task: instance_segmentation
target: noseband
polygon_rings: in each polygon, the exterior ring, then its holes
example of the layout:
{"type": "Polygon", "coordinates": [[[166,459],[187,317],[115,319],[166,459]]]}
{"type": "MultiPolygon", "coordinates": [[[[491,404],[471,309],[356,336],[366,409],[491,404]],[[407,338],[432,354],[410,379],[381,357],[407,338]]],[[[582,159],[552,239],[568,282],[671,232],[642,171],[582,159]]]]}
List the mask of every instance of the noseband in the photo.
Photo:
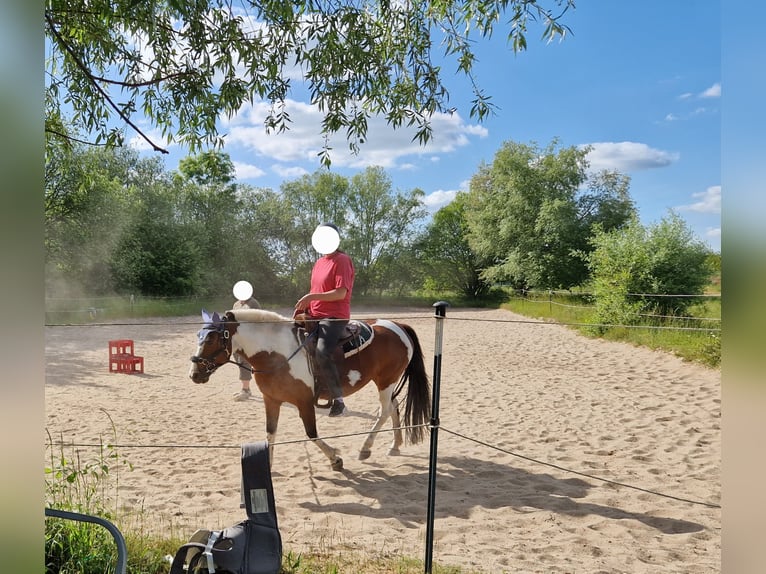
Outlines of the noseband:
{"type": "Polygon", "coordinates": [[[231,363],[238,364],[231,360],[231,343],[229,331],[222,327],[211,329],[211,331],[215,330],[219,335],[219,341],[220,347],[210,359],[194,355],[190,359],[192,363],[199,365],[205,370],[205,374],[210,375],[218,368],[224,364],[231,363]],[[214,361],[221,353],[226,353],[226,361],[218,364],[214,361]]]}

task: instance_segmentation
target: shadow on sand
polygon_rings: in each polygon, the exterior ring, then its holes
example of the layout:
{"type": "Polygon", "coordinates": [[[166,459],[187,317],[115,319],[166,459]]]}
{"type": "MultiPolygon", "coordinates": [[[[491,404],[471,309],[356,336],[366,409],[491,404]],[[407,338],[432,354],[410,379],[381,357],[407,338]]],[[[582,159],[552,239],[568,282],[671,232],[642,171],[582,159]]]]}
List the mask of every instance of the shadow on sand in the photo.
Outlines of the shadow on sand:
{"type": "MultiPolygon", "coordinates": [[[[616,520],[636,520],[665,534],[679,534],[703,531],[703,525],[683,520],[661,517],[576,500],[585,497],[593,485],[578,478],[560,479],[547,474],[538,474],[488,461],[464,457],[446,457],[439,458],[435,514],[436,518],[454,517],[469,518],[472,508],[481,507],[490,509],[507,508],[522,512],[535,509],[573,516],[597,515],[616,520]],[[490,481],[492,486],[478,489],[474,486],[490,481]]],[[[398,474],[379,468],[357,472],[345,470],[334,476],[312,476],[313,481],[330,483],[336,487],[353,489],[364,499],[365,503],[326,503],[304,502],[299,505],[309,510],[319,512],[333,511],[347,514],[396,519],[408,527],[417,527],[425,523],[428,482],[428,472],[419,464],[400,466],[404,472],[409,467],[412,471],[398,474]],[[402,505],[402,497],[406,497],[408,504],[402,505]]]]}

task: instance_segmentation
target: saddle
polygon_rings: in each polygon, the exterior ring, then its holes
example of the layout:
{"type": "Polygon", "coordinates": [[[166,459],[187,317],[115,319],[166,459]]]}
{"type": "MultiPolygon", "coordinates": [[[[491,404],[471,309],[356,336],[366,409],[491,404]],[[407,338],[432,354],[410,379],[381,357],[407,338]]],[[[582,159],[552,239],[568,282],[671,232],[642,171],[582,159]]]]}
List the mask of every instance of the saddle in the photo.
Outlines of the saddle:
{"type": "MultiPolygon", "coordinates": [[[[309,367],[314,379],[314,405],[320,408],[326,408],[330,406],[330,402],[319,404],[320,396],[323,392],[329,392],[327,384],[319,377],[320,370],[316,362],[316,337],[312,336],[317,327],[319,320],[303,313],[299,313],[294,316],[293,331],[299,344],[305,347],[309,367]]],[[[351,318],[346,326],[344,332],[341,336],[332,357],[339,371],[342,372],[342,365],[345,359],[358,353],[372,342],[374,335],[374,331],[368,323],[351,318]]]]}

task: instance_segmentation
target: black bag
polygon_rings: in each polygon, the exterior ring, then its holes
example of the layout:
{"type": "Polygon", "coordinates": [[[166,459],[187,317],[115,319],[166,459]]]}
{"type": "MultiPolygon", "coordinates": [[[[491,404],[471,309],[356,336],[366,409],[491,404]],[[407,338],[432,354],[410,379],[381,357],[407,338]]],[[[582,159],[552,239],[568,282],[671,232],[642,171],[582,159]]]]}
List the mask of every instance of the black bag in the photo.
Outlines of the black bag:
{"type": "Polygon", "coordinates": [[[176,552],[169,574],[277,574],[281,568],[282,544],[278,526],[270,471],[268,442],[242,445],[242,494],[248,519],[219,531],[199,530],[176,552]]]}

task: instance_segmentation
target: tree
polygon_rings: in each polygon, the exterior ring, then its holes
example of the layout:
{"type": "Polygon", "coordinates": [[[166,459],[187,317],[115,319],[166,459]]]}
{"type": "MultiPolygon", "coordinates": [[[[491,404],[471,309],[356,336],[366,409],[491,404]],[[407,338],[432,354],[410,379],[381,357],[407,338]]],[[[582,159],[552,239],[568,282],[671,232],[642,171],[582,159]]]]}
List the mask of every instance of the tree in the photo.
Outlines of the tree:
{"type": "Polygon", "coordinates": [[[180,173],[184,179],[195,182],[197,184],[203,186],[219,185],[224,186],[232,184],[236,178],[236,171],[233,163],[228,154],[215,151],[207,151],[199,154],[185,157],[180,160],[178,168],[180,173]]]}
{"type": "Polygon", "coordinates": [[[283,183],[280,187],[284,204],[283,210],[291,215],[292,220],[280,235],[284,239],[285,251],[281,256],[287,258],[287,264],[294,279],[304,290],[307,286],[311,268],[316,257],[316,252],[312,246],[311,239],[313,232],[317,225],[328,222],[333,223],[346,233],[347,204],[349,199],[349,181],[342,176],[321,168],[310,175],[305,175],[299,179],[283,183]]]}
{"type": "Polygon", "coordinates": [[[238,251],[235,247],[240,239],[238,225],[241,206],[237,193],[238,186],[235,182],[235,170],[228,154],[217,151],[209,151],[180,159],[178,172],[174,176],[174,193],[177,212],[188,236],[194,240],[194,251],[199,257],[200,284],[205,286],[205,293],[218,294],[230,292],[231,286],[237,279],[233,274],[237,264],[238,251]]]}
{"type": "Polygon", "coordinates": [[[694,236],[691,230],[679,216],[672,212],[656,224],[644,228],[635,216],[624,228],[608,232],[598,229],[591,240],[594,249],[585,257],[592,274],[593,291],[596,301],[596,321],[602,323],[630,324],[637,322],[639,313],[657,313],[661,315],[680,315],[695,301],[687,295],[702,294],[710,276],[709,249],[694,236]],[[680,297],[667,297],[667,295],[683,295],[680,297]]]}
{"type": "Polygon", "coordinates": [[[427,215],[422,203],[424,192],[417,188],[404,192],[394,192],[390,178],[381,167],[370,167],[352,177],[346,206],[347,216],[346,245],[353,256],[357,272],[354,289],[360,294],[368,294],[373,288],[381,292],[396,282],[397,277],[402,271],[398,262],[401,251],[408,247],[414,224],[427,215]]]}
{"type": "MultiPolygon", "coordinates": [[[[529,23],[539,23],[545,40],[565,37],[569,30],[560,20],[575,0],[456,0],[396,3],[385,0],[356,1],[258,0],[237,4],[222,0],[161,0],[146,2],[131,0],[47,0],[44,17],[45,36],[49,49],[46,82],[46,133],[70,137],[61,118],[71,109],[71,120],[78,129],[109,145],[120,145],[124,139],[123,127],[128,126],[156,150],[166,151],[138,126],[141,114],[169,141],[178,141],[194,153],[205,144],[220,145],[223,139],[216,127],[218,117],[234,115],[242,105],[258,97],[272,104],[265,128],[276,132],[289,128],[290,119],[284,104],[296,69],[301,71],[312,101],[324,115],[322,132],[325,136],[344,130],[352,151],[365,142],[368,117],[381,114],[393,127],[416,126],[416,139],[425,143],[430,137],[430,117],[437,112],[449,112],[449,94],[443,83],[441,66],[434,59],[435,45],[443,44],[445,57],[456,60],[458,72],[467,77],[474,95],[470,115],[481,120],[494,110],[490,97],[484,94],[473,75],[474,45],[477,39],[489,37],[502,20],[513,51],[524,51],[529,23]]],[[[324,164],[330,164],[328,144],[321,153],[324,164]]]]}
{"type": "Polygon", "coordinates": [[[311,235],[318,224],[328,222],[336,224],[341,230],[341,248],[350,254],[356,266],[355,294],[364,295],[374,288],[381,291],[393,283],[399,271],[396,260],[411,233],[414,223],[426,214],[422,205],[423,191],[416,189],[406,192],[394,192],[390,179],[382,168],[370,167],[348,180],[323,168],[294,181],[282,183],[281,188],[285,211],[293,214],[293,222],[285,231],[285,252],[290,253],[291,269],[297,281],[307,282],[316,254],[311,244],[311,235]]]}
{"type": "Polygon", "coordinates": [[[418,260],[428,280],[432,282],[437,289],[456,291],[469,298],[476,299],[488,293],[490,286],[480,275],[483,267],[478,256],[471,248],[467,239],[467,226],[465,214],[466,206],[466,194],[460,191],[451,203],[436,212],[431,222],[415,244],[415,248],[419,256],[418,260]]]}
{"type": "Polygon", "coordinates": [[[198,274],[197,257],[192,256],[196,247],[182,226],[145,218],[134,221],[127,233],[122,236],[113,254],[111,273],[114,279],[117,292],[155,296],[187,296],[197,293],[201,284],[198,274]]]}
{"type": "Polygon", "coordinates": [[[238,185],[238,196],[240,209],[231,229],[228,247],[233,257],[230,270],[237,280],[246,279],[253,284],[256,298],[275,300],[290,298],[297,299],[304,291],[303,284],[299,289],[294,280],[293,260],[289,256],[297,238],[293,227],[295,219],[293,212],[281,195],[268,188],[255,188],[245,185],[238,185]]]}
{"type": "Polygon", "coordinates": [[[207,281],[212,275],[210,268],[212,260],[205,250],[207,246],[207,231],[189,223],[185,216],[186,200],[194,196],[195,184],[180,185],[178,176],[164,171],[158,174],[145,170],[137,170],[130,184],[123,192],[130,206],[124,227],[116,236],[117,242],[111,254],[110,266],[115,292],[123,294],[135,294],[155,296],[187,296],[206,292],[207,281]]]}
{"type": "Polygon", "coordinates": [[[490,165],[483,165],[471,181],[466,206],[469,245],[488,265],[481,275],[486,281],[509,282],[517,288],[570,288],[584,282],[588,276],[588,268],[578,254],[591,250],[588,241],[594,225],[599,224],[605,231],[620,227],[636,211],[628,193],[629,177],[615,172],[603,172],[589,176],[587,157],[590,149],[573,147],[560,148],[556,139],[545,148],[541,150],[536,144],[504,143],[490,165]]]}
{"type": "Polygon", "coordinates": [[[130,189],[142,173],[154,173],[158,166],[158,158],[139,160],[136,152],[127,149],[109,150],[88,148],[82,145],[56,146],[46,148],[45,167],[45,238],[46,288],[49,293],[77,295],[82,293],[99,294],[111,292],[112,286],[109,264],[112,250],[131,218],[130,189]]]}

